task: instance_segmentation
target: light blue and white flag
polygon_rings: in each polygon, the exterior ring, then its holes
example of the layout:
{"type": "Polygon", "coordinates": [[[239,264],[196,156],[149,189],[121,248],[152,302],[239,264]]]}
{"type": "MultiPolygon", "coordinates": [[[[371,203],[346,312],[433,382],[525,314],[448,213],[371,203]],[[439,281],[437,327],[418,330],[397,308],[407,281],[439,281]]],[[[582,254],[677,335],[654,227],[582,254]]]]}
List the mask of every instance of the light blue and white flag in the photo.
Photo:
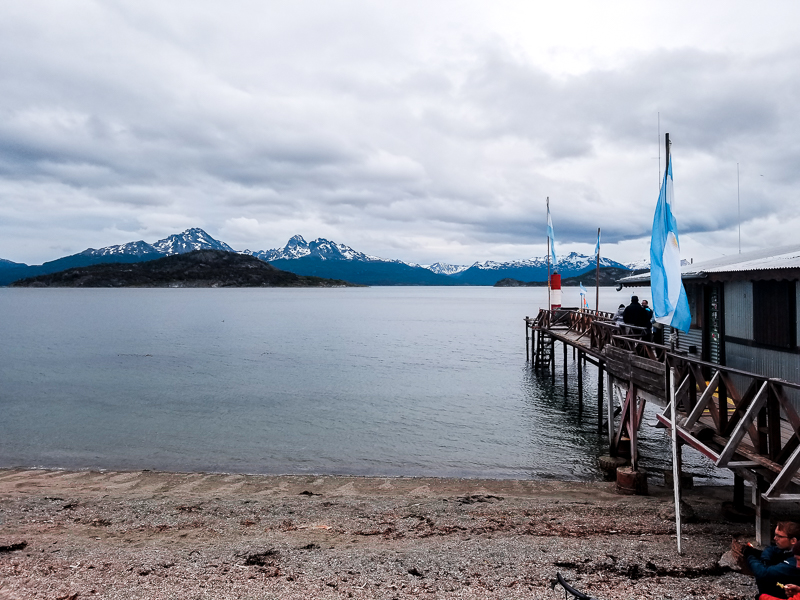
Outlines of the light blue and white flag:
{"type": "Polygon", "coordinates": [[[680,250],[677,223],[671,209],[673,201],[673,184],[672,163],[671,156],[664,177],[654,218],[650,250],[651,270],[651,290],[655,320],[683,331],[688,331],[691,323],[691,316],[687,298],[681,277],[680,250]]]}
{"type": "Polygon", "coordinates": [[[581,305],[582,308],[588,308],[588,304],[587,297],[588,292],[587,291],[582,283],[583,282],[579,282],[580,289],[581,305]]]}
{"type": "Polygon", "coordinates": [[[599,259],[600,253],[600,231],[598,228],[597,244],[596,242],[595,255],[596,259],[599,259]]]}
{"type": "Polygon", "coordinates": [[[551,254],[551,261],[553,266],[555,266],[557,262],[554,245],[554,235],[552,221],[549,206],[549,200],[548,198],[547,209],[547,234],[549,238],[550,242],[550,247],[548,250],[551,254]]]}

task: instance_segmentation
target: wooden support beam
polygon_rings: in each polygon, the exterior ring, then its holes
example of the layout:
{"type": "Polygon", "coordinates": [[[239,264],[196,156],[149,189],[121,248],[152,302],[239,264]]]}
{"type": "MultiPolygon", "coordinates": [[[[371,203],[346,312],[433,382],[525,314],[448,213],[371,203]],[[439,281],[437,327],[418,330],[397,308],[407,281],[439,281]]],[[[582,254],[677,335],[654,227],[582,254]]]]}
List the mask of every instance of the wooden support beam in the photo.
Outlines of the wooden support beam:
{"type": "Polygon", "coordinates": [[[583,352],[578,350],[577,370],[578,400],[579,406],[582,406],[583,402],[583,366],[581,356],[582,358],[583,352]]]}
{"type": "Polygon", "coordinates": [[[734,508],[739,509],[743,509],[745,505],[744,496],[744,480],[742,476],[734,472],[734,479],[733,502],[734,508]]]}
{"type": "MultiPolygon", "coordinates": [[[[629,392],[631,399],[629,406],[629,411],[628,426],[630,442],[631,464],[634,471],[638,470],[638,431],[640,419],[640,412],[637,405],[637,388],[631,381],[629,392]]],[[[644,409],[644,401],[641,408],[644,409]]]]}
{"type": "Polygon", "coordinates": [[[769,501],[762,496],[767,484],[764,477],[757,474],[757,481],[755,502],[756,514],[756,544],[760,546],[768,545],[770,543],[772,534],[771,522],[771,514],[769,501]]]}
{"type": "Polygon", "coordinates": [[[636,418],[632,416],[636,413],[631,408],[631,404],[635,404],[635,387],[632,382],[629,385],[623,405],[621,415],[621,420],[620,425],[613,443],[614,448],[618,448],[623,434],[627,427],[629,438],[631,441],[631,451],[633,444],[632,445],[634,433],[632,433],[631,420],[636,418]]]}
{"type": "Polygon", "coordinates": [[[720,381],[719,372],[718,370],[713,377],[689,415],[684,425],[688,430],[695,425],[702,415],[706,407],[713,399],[713,393],[720,381]]]}
{"type": "Polygon", "coordinates": [[[607,415],[608,434],[610,453],[611,456],[616,456],[616,449],[614,446],[614,439],[615,435],[614,428],[614,397],[615,395],[613,382],[611,374],[607,372],[608,390],[607,415]]]}
{"type": "Polygon", "coordinates": [[[718,408],[719,422],[717,432],[718,434],[722,434],[726,429],[728,422],[728,400],[727,387],[724,378],[720,376],[717,387],[718,393],[718,408]]]}
{"type": "Polygon", "coordinates": [[[676,389],[675,396],[676,408],[677,406],[680,413],[681,397],[686,394],[689,387],[690,379],[688,374],[682,381],[680,385],[676,389]]]}
{"type": "MultiPolygon", "coordinates": [[[[690,446],[713,461],[717,461],[719,457],[719,453],[703,443],[694,436],[691,432],[686,430],[680,426],[678,426],[676,431],[678,436],[679,436],[690,446]]],[[[671,428],[671,424],[670,419],[663,414],[658,414],[657,419],[667,428],[671,428]]]]}
{"type": "Polygon", "coordinates": [[[748,407],[744,415],[738,422],[734,431],[725,447],[720,454],[719,458],[716,462],[716,466],[724,468],[733,457],[739,444],[757,416],[760,410],[766,401],[766,396],[765,391],[769,382],[765,381],[753,400],[748,407]]]}
{"type": "Polygon", "coordinates": [[[530,332],[528,320],[529,316],[525,316],[525,340],[526,358],[526,362],[530,362],[529,341],[530,343],[530,332]]]}
{"type": "Polygon", "coordinates": [[[597,403],[597,430],[598,434],[602,434],[603,414],[603,404],[604,390],[603,386],[604,380],[604,369],[602,364],[598,364],[598,380],[597,403]]]}
{"type": "Polygon", "coordinates": [[[800,502],[800,494],[786,494],[775,497],[767,498],[762,498],[770,503],[781,502],[792,503],[796,503],[800,502]]]}
{"type": "Polygon", "coordinates": [[[722,373],[722,378],[726,385],[729,394],[734,402],[735,408],[734,412],[730,417],[726,428],[721,435],[726,436],[730,435],[745,412],[750,400],[757,392],[757,384],[756,380],[751,380],[744,394],[740,395],[734,386],[727,373],[722,373]]]}
{"type": "Polygon", "coordinates": [[[797,472],[800,467],[800,447],[798,447],[786,462],[780,472],[766,492],[765,496],[770,499],[781,494],[781,493],[788,485],[797,472]]]}
{"type": "Polygon", "coordinates": [[[563,348],[563,383],[565,398],[567,394],[568,384],[568,377],[567,346],[567,342],[562,342],[563,348]]]}

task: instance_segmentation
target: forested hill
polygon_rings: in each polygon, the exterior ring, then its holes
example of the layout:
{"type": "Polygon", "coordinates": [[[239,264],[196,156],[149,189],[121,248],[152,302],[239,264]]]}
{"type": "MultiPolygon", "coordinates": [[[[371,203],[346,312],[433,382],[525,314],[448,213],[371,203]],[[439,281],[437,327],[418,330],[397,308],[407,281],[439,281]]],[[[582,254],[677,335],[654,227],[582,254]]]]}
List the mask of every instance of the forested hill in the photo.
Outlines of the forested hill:
{"type": "Polygon", "coordinates": [[[311,276],[303,276],[280,270],[253,256],[218,250],[199,250],[192,252],[168,256],[160,259],[137,263],[107,263],[69,269],[55,273],[20,280],[11,285],[17,287],[338,287],[355,285],[344,281],[311,276]]]}
{"type": "MultiPolygon", "coordinates": [[[[604,286],[608,286],[615,285],[617,280],[631,274],[630,270],[613,267],[601,267],[599,271],[599,285],[604,286]]],[[[586,287],[594,287],[596,283],[596,274],[595,269],[591,269],[578,276],[565,278],[561,279],[561,284],[566,287],[573,286],[577,286],[582,283],[586,287]]],[[[521,287],[526,286],[535,287],[548,285],[546,281],[538,281],[524,282],[510,278],[506,278],[496,282],[495,287],[521,287]]]]}

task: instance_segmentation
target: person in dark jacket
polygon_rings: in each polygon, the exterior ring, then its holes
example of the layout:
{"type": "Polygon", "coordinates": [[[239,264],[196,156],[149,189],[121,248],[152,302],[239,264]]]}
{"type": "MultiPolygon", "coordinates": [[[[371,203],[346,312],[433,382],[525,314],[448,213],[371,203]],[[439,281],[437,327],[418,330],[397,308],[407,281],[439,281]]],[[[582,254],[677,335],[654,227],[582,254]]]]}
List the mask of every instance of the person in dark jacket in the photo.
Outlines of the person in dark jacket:
{"type": "Polygon", "coordinates": [[[797,553],[800,552],[800,544],[798,544],[798,535],[800,535],[800,524],[788,521],[784,521],[777,524],[774,537],[774,544],[766,548],[759,554],[751,552],[745,557],[748,565],[755,576],[759,594],[766,594],[780,599],[787,597],[783,589],[776,584],[780,583],[784,585],[789,584],[800,585],[800,569],[798,565],[797,553]]]}
{"type": "MultiPolygon", "coordinates": [[[[631,304],[626,307],[623,316],[624,324],[645,328],[648,332],[650,329],[650,313],[645,310],[639,302],[638,296],[634,295],[631,298],[631,304]]],[[[649,342],[649,335],[645,337],[649,342]]]]}
{"type": "Polygon", "coordinates": [[[653,310],[650,308],[647,300],[642,300],[642,307],[646,314],[648,318],[648,322],[646,327],[647,331],[647,340],[652,342],[653,326],[654,322],[655,322],[653,310]]]}
{"type": "Polygon", "coordinates": [[[643,300],[641,304],[643,309],[647,314],[648,318],[648,322],[651,326],[652,325],[654,318],[654,314],[651,308],[650,308],[647,300],[643,300]]]}

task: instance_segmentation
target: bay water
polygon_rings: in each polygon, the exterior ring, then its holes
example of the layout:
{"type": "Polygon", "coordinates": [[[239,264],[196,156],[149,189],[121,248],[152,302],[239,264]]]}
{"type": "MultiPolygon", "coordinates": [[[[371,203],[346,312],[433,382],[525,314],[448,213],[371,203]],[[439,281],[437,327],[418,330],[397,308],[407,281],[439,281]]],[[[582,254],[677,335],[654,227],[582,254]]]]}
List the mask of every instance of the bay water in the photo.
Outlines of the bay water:
{"type": "MultiPolygon", "coordinates": [[[[524,316],[534,316],[547,301],[547,288],[429,287],[377,287],[322,289],[0,289],[0,466],[82,469],[140,469],[277,474],[288,473],[586,480],[599,479],[595,457],[606,452],[607,436],[597,432],[597,368],[584,367],[584,405],[577,400],[577,366],[570,351],[566,364],[571,385],[563,391],[563,355],[558,348],[556,378],[533,372],[526,360],[524,316]]],[[[669,441],[662,430],[642,425],[641,452],[645,466],[655,470],[669,467],[669,441]]],[[[705,460],[689,452],[685,458],[687,469],[710,482],[725,481],[705,460]]],[[[601,288],[600,309],[612,311],[629,299],[629,291],[601,288]]],[[[578,304],[578,290],[564,289],[565,304],[578,304]]],[[[649,407],[645,420],[653,421],[653,407],[649,407]]]]}

